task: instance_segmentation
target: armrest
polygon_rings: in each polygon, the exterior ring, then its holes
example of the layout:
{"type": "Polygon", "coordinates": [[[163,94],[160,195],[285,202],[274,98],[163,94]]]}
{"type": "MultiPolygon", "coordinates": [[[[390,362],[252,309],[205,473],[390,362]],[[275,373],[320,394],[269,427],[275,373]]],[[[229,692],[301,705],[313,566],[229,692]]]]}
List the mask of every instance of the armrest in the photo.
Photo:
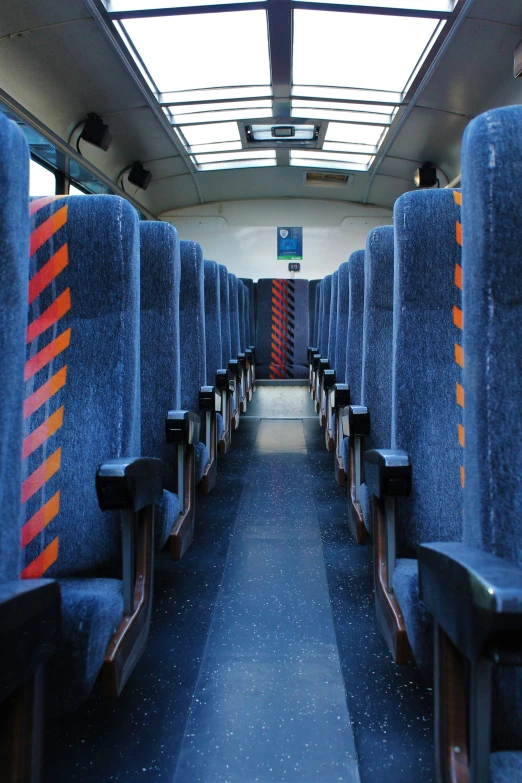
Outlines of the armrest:
{"type": "Polygon", "coordinates": [[[365,406],[348,405],[347,428],[347,435],[352,438],[364,436],[370,434],[370,414],[368,408],[365,406]]]}
{"type": "Polygon", "coordinates": [[[320,358],[319,361],[318,365],[319,377],[322,378],[324,374],[325,370],[329,370],[329,362],[327,358],[320,358]]]}
{"type": "Polygon", "coordinates": [[[312,361],[314,354],[318,352],[318,347],[308,346],[307,350],[307,354],[308,364],[312,363],[312,361]]]}
{"type": "Polygon", "coordinates": [[[247,350],[251,353],[252,357],[252,362],[256,361],[255,360],[255,345],[250,345],[247,350]]]}
{"type": "Polygon", "coordinates": [[[238,355],[237,359],[239,363],[240,367],[245,368],[243,369],[248,369],[249,363],[245,352],[239,352],[238,355]]]}
{"type": "Polygon", "coordinates": [[[253,348],[247,348],[244,353],[247,360],[249,364],[253,364],[253,358],[254,352],[253,348]]]}
{"type": "Polygon", "coordinates": [[[409,495],[411,491],[412,477],[412,469],[408,454],[401,450],[383,449],[365,451],[365,480],[370,494],[380,498],[386,496],[396,497],[409,495]]]}
{"type": "Polygon", "coordinates": [[[216,374],[215,385],[220,391],[229,391],[233,393],[235,386],[234,376],[232,374],[229,369],[219,369],[216,374]]]}
{"type": "Polygon", "coordinates": [[[332,389],[336,382],[335,370],[329,369],[324,371],[323,378],[323,386],[325,390],[332,389]]]}
{"type": "Polygon", "coordinates": [[[191,411],[169,411],[166,416],[165,425],[166,440],[170,443],[177,443],[180,445],[195,445],[199,443],[200,435],[200,417],[191,411]]]}
{"type": "Polygon", "coordinates": [[[332,409],[344,408],[350,405],[350,388],[348,384],[341,384],[335,383],[330,392],[331,403],[332,409]]]}
{"type": "Polygon", "coordinates": [[[221,412],[221,396],[218,389],[213,386],[202,386],[199,393],[199,406],[201,411],[221,412]]]}
{"type": "Polygon", "coordinates": [[[445,542],[420,545],[418,552],[420,585],[420,596],[434,617],[436,623],[440,625],[462,654],[472,661],[484,659],[503,665],[522,665],[522,569],[492,554],[459,543],[445,542]]]}
{"type": "Polygon", "coordinates": [[[56,581],[48,579],[20,580],[6,582],[0,586],[0,658],[2,665],[0,672],[0,701],[2,701],[28,677],[54,652],[59,639],[61,615],[61,599],[59,586],[56,581]]]}
{"type": "Polygon", "coordinates": [[[232,359],[229,363],[228,368],[229,372],[234,376],[232,377],[239,379],[241,376],[241,368],[238,359],[232,359]]]}
{"type": "Polygon", "coordinates": [[[312,367],[314,371],[318,371],[321,358],[322,358],[320,352],[318,352],[313,354],[312,359],[312,367]]]}
{"type": "Polygon", "coordinates": [[[154,458],[133,457],[129,458],[118,458],[106,461],[99,466],[96,473],[96,489],[100,510],[115,510],[130,509],[136,512],[153,503],[161,497],[163,492],[163,464],[161,460],[154,458]]]}

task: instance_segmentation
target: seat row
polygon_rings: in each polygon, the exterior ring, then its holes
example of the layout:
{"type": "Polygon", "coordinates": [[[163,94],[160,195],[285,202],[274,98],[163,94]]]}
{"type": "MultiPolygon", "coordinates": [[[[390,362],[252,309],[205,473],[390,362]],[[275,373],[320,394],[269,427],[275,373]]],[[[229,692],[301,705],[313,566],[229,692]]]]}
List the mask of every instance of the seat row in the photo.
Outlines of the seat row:
{"type": "Polygon", "coordinates": [[[42,697],[43,665],[47,660],[47,708],[58,713],[76,708],[91,692],[98,679],[107,697],[119,695],[146,645],[151,615],[154,553],[168,545],[173,559],[179,559],[194,538],[196,486],[209,493],[216,482],[218,452],[226,452],[254,389],[253,283],[229,273],[224,265],[205,260],[198,243],[179,240],[176,230],[165,222],[141,222],[129,202],[114,196],[88,196],[28,198],[29,153],[18,127],[0,114],[0,369],[3,377],[0,404],[0,676],[0,711],[10,729],[0,742],[0,754],[8,779],[29,780],[36,774],[42,697]]]}
{"type": "Polygon", "coordinates": [[[508,107],[483,114],[469,124],[462,144],[462,190],[420,190],[400,196],[394,207],[393,225],[370,230],[365,247],[316,285],[313,341],[309,351],[310,389],[325,431],[327,448],[335,453],[335,474],[339,484],[347,483],[350,527],[357,542],[373,539],[376,620],[396,663],[406,663],[411,654],[419,667],[434,678],[436,759],[438,779],[480,783],[522,780],[522,487],[519,463],[522,439],[522,232],[519,225],[522,196],[520,129],[522,125],[522,107],[508,107]]]}

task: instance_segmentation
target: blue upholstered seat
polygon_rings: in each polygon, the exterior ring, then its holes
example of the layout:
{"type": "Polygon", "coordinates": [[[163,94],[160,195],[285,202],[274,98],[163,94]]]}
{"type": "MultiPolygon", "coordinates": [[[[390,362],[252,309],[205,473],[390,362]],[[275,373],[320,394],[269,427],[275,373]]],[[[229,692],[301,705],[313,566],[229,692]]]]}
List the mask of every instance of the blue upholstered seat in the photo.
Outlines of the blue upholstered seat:
{"type": "MultiPolygon", "coordinates": [[[[463,418],[465,433],[464,463],[465,475],[463,540],[465,544],[484,550],[522,568],[522,492],[520,480],[520,446],[522,442],[522,419],[519,412],[522,394],[522,249],[520,215],[522,196],[520,129],[522,122],[522,106],[492,110],[473,120],[465,132],[462,153],[462,222],[463,242],[462,259],[464,330],[463,334],[465,407],[463,418]]],[[[494,669],[494,707],[492,725],[492,751],[522,750],[522,671],[514,666],[494,669]]],[[[521,780],[522,754],[505,754],[492,755],[493,783],[521,780]]]]}
{"type": "MultiPolygon", "coordinates": [[[[206,345],[204,283],[204,262],[201,247],[194,241],[181,241],[180,246],[181,272],[180,299],[180,353],[181,375],[181,409],[199,412],[199,393],[202,386],[206,385],[207,378],[206,365],[206,345]]],[[[200,482],[210,457],[204,442],[195,446],[196,460],[196,483],[200,482]]]]}
{"type": "Polygon", "coordinates": [[[462,449],[459,443],[459,427],[463,417],[458,390],[462,381],[460,368],[456,361],[455,344],[462,344],[458,315],[461,311],[461,295],[456,283],[456,268],[461,262],[461,250],[458,241],[457,225],[460,221],[459,195],[450,190],[422,190],[405,194],[396,202],[394,211],[395,245],[393,332],[391,448],[408,452],[413,468],[413,485],[410,497],[399,499],[396,533],[397,561],[393,579],[394,592],[404,616],[408,637],[417,664],[426,670],[432,667],[432,631],[428,616],[418,597],[417,546],[423,542],[459,540],[462,532],[462,491],[460,480],[462,449]]]}
{"type": "Polygon", "coordinates": [[[340,265],[338,272],[338,289],[337,312],[335,361],[336,379],[337,383],[345,383],[346,371],[346,345],[348,330],[349,302],[349,262],[345,262],[340,265]]]}
{"type": "Polygon", "coordinates": [[[220,294],[221,330],[222,360],[222,367],[226,369],[232,357],[231,352],[231,338],[230,315],[229,284],[229,279],[228,272],[225,266],[221,264],[219,266],[220,294]]]}
{"type": "Polygon", "coordinates": [[[142,451],[143,455],[161,457],[165,466],[164,497],[155,507],[155,542],[158,550],[164,546],[180,512],[180,506],[177,489],[176,456],[171,445],[166,444],[164,422],[167,412],[180,409],[181,401],[180,335],[179,330],[179,299],[181,270],[179,240],[176,229],[166,222],[144,221],[140,223],[141,291],[140,305],[141,313],[141,387],[142,451]]]}
{"type": "MultiPolygon", "coordinates": [[[[363,320],[361,404],[369,408],[371,420],[370,434],[365,438],[365,449],[389,448],[391,443],[391,404],[393,304],[394,230],[392,226],[381,226],[370,231],[367,238],[364,266],[364,300],[365,304],[363,320]]],[[[372,533],[372,516],[367,488],[363,481],[360,488],[360,501],[366,528],[372,533]]]]}
{"type": "Polygon", "coordinates": [[[328,348],[330,315],[331,297],[332,275],[328,275],[323,278],[321,289],[321,304],[319,330],[319,352],[323,358],[328,358],[328,348]]]}
{"type": "Polygon", "coordinates": [[[247,346],[246,343],[246,313],[245,300],[246,288],[241,280],[242,279],[237,279],[238,293],[238,307],[239,329],[239,336],[240,352],[244,352],[247,346]]]}
{"type": "Polygon", "coordinates": [[[240,352],[240,337],[239,314],[238,285],[237,277],[233,274],[229,272],[229,297],[230,319],[231,341],[231,359],[237,359],[237,357],[240,352]]]}
{"type": "Polygon", "coordinates": [[[252,278],[241,278],[241,280],[247,288],[247,313],[248,317],[247,342],[247,348],[251,345],[255,345],[255,314],[254,291],[254,283],[252,278]]]}
{"type": "MultiPolygon", "coordinates": [[[[208,385],[215,386],[217,370],[224,368],[222,356],[220,274],[217,262],[204,260],[204,283],[206,362],[206,375],[208,385]]],[[[217,442],[221,439],[224,427],[222,415],[218,412],[216,416],[217,434],[217,442]]]]}
{"type": "Polygon", "coordinates": [[[27,295],[30,222],[28,208],[29,153],[23,135],[16,125],[0,114],[0,372],[2,379],[2,393],[0,397],[0,584],[20,579],[20,523],[21,517],[20,494],[22,435],[23,386],[27,316],[27,295]]]}
{"type": "MultiPolygon", "coordinates": [[[[364,302],[364,264],[365,250],[353,251],[350,256],[348,264],[349,286],[348,319],[345,361],[345,381],[350,387],[350,397],[351,403],[357,405],[361,403],[360,395],[361,389],[362,355],[362,341],[364,302]]],[[[348,440],[344,438],[341,451],[344,470],[349,476],[349,456],[348,440]]]]}
{"type": "Polygon", "coordinates": [[[336,370],[335,362],[336,354],[337,311],[338,301],[338,283],[339,273],[337,269],[332,276],[330,306],[329,325],[328,348],[328,352],[327,354],[330,361],[330,368],[336,370]]]}
{"type": "Polygon", "coordinates": [[[312,341],[313,347],[319,348],[319,343],[320,323],[322,315],[321,309],[322,303],[322,280],[320,280],[316,288],[315,299],[313,339],[312,341]]]}
{"type": "Polygon", "coordinates": [[[316,303],[317,299],[317,288],[320,282],[320,279],[314,279],[309,281],[309,297],[308,301],[309,319],[309,331],[308,344],[311,346],[316,347],[316,343],[314,341],[316,318],[316,313],[317,307],[316,303]]]}
{"type": "Polygon", "coordinates": [[[31,203],[33,226],[30,268],[28,338],[25,369],[26,387],[22,497],[25,523],[22,529],[24,577],[57,576],[63,587],[63,644],[59,655],[50,661],[48,696],[55,709],[73,708],[90,693],[101,666],[107,644],[123,617],[120,520],[116,512],[100,512],[94,482],[98,463],[113,457],[141,455],[140,379],[140,285],[139,222],[137,214],[127,201],[113,196],[37,199],[31,203]]]}
{"type": "Polygon", "coordinates": [[[258,280],[257,287],[256,361],[260,378],[308,378],[308,361],[307,357],[308,339],[308,281],[271,278],[258,280]]]}

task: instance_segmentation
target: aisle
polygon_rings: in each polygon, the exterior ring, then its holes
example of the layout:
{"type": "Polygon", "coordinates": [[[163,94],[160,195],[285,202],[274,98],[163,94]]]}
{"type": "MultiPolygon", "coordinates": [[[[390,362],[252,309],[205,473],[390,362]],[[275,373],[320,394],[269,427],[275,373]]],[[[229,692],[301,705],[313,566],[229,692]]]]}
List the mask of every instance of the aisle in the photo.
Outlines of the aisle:
{"type": "Polygon", "coordinates": [[[282,783],[289,780],[293,783],[358,783],[359,779],[353,734],[348,712],[337,647],[302,420],[261,420],[253,453],[248,469],[229,552],[176,768],[175,783],[282,783]]]}

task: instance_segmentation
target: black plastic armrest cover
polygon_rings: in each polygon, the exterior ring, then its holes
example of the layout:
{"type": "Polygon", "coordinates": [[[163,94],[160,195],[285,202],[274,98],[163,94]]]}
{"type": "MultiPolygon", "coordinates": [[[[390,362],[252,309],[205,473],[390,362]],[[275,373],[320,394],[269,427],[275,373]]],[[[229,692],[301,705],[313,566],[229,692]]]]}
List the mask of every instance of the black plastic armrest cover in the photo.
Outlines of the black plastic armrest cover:
{"type": "Polygon", "coordinates": [[[205,411],[219,412],[221,409],[221,397],[218,388],[214,386],[204,386],[200,388],[199,397],[199,406],[200,410],[205,411]]]}
{"type": "Polygon", "coordinates": [[[409,455],[401,450],[384,449],[366,451],[364,456],[365,466],[365,481],[370,493],[378,498],[386,496],[407,496],[411,493],[412,471],[409,455]]]}
{"type": "Polygon", "coordinates": [[[320,352],[318,352],[313,354],[312,359],[312,367],[314,371],[317,371],[319,367],[320,359],[321,361],[321,356],[320,352]]]}
{"type": "Polygon", "coordinates": [[[331,389],[335,385],[336,379],[335,370],[329,369],[324,371],[323,378],[323,385],[325,390],[331,389]]]}
{"type": "Polygon", "coordinates": [[[420,590],[420,596],[435,619],[457,647],[469,660],[476,661],[482,658],[505,664],[522,664],[522,569],[490,553],[455,542],[422,544],[418,550],[420,590]]]}
{"type": "Polygon", "coordinates": [[[245,353],[243,352],[239,352],[237,358],[239,364],[242,368],[246,368],[247,364],[247,358],[245,353]]]}
{"type": "Polygon", "coordinates": [[[233,376],[233,377],[238,378],[241,376],[241,368],[238,360],[237,359],[233,359],[229,361],[228,369],[233,376]]]}
{"type": "Polygon", "coordinates": [[[106,461],[99,466],[96,473],[96,489],[100,510],[117,510],[130,509],[138,511],[162,497],[163,488],[163,462],[158,458],[130,457],[128,458],[118,458],[106,461]]]}
{"type": "Polygon", "coordinates": [[[371,426],[369,409],[365,406],[357,405],[348,405],[348,436],[353,438],[368,435],[370,431],[371,426]]]}
{"type": "Polygon", "coordinates": [[[58,583],[50,579],[20,580],[4,582],[0,587],[0,659],[2,663],[0,670],[0,703],[28,677],[55,651],[60,639],[61,609],[61,597],[58,583]]]}
{"type": "Polygon", "coordinates": [[[308,346],[307,351],[307,356],[309,365],[312,361],[313,357],[314,354],[318,352],[318,351],[317,347],[312,346],[308,346]]]}
{"type": "Polygon", "coordinates": [[[327,358],[320,358],[318,367],[319,373],[319,377],[322,378],[324,374],[325,371],[329,369],[329,362],[327,358]]]}
{"type": "Polygon", "coordinates": [[[350,405],[350,388],[348,384],[340,384],[336,383],[333,387],[333,391],[335,395],[334,404],[334,409],[342,408],[346,407],[350,405]]]}
{"type": "Polygon", "coordinates": [[[247,348],[244,353],[245,353],[246,358],[251,365],[253,358],[253,349],[249,348],[247,348]]]}
{"type": "Polygon", "coordinates": [[[255,347],[254,345],[250,345],[249,347],[248,345],[248,351],[251,352],[253,362],[255,359],[255,347]]]}
{"type": "Polygon", "coordinates": [[[200,435],[200,417],[191,411],[176,410],[167,412],[165,422],[166,442],[188,445],[195,445],[199,443],[200,435]]]}
{"type": "Polygon", "coordinates": [[[231,372],[227,369],[219,369],[216,373],[215,386],[221,391],[230,391],[234,380],[234,377],[231,372]]]}

